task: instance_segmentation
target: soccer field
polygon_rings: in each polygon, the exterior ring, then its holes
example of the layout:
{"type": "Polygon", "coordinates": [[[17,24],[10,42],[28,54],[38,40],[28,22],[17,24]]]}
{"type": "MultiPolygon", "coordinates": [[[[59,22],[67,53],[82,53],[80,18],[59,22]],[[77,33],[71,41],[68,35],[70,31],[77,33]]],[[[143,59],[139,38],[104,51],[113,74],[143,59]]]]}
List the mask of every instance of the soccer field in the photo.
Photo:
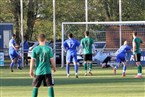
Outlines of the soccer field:
{"type": "MultiPolygon", "coordinates": [[[[55,84],[54,88],[55,90],[55,97],[145,97],[145,81],[144,83],[145,78],[144,76],[144,79],[135,79],[134,76],[137,72],[137,68],[135,66],[133,67],[128,67],[127,72],[127,76],[124,78],[121,77],[121,72],[122,72],[121,68],[117,71],[117,75],[113,75],[112,73],[112,69],[111,68],[107,68],[103,69],[100,67],[95,67],[93,68],[93,72],[94,76],[84,76],[83,66],[79,68],[79,78],[77,79],[75,78],[74,73],[73,66],[71,69],[71,74],[70,78],[66,78],[65,69],[66,68],[57,68],[57,72],[54,74],[55,84]]],[[[0,97],[31,97],[32,85],[31,87],[32,80],[29,76],[28,74],[29,70],[28,68],[23,69],[22,71],[16,70],[12,73],[10,71],[8,67],[0,67],[1,74],[0,84],[1,92],[0,97]]],[[[40,87],[38,97],[48,97],[47,94],[47,88],[43,87],[40,87]]]]}

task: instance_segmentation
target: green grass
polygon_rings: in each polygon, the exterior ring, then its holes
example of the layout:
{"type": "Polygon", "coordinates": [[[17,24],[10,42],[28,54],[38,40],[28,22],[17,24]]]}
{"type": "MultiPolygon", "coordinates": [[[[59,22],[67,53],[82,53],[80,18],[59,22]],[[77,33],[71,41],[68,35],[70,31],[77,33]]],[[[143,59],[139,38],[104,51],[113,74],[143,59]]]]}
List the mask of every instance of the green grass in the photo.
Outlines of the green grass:
{"type": "MultiPolygon", "coordinates": [[[[71,71],[71,77],[66,79],[65,68],[61,69],[62,68],[57,68],[57,72],[54,74],[55,84],[54,88],[55,90],[55,97],[145,97],[145,83],[144,81],[145,79],[135,79],[134,77],[135,73],[136,75],[137,69],[136,67],[128,67],[127,74],[128,75],[124,78],[121,77],[121,68],[117,71],[117,75],[113,75],[112,73],[112,69],[111,68],[105,69],[103,69],[99,67],[95,67],[93,68],[93,72],[94,76],[90,76],[84,77],[84,72],[82,67],[79,68],[79,79],[76,79],[74,75],[74,71],[72,66],[71,71]]],[[[12,74],[10,71],[8,68],[9,67],[0,67],[1,69],[0,68],[1,74],[0,72],[1,78],[0,80],[1,84],[0,83],[1,92],[0,97],[31,97],[32,85],[31,87],[32,80],[29,76],[28,73],[29,69],[27,68],[26,68],[21,71],[15,69],[15,70],[12,74]]],[[[39,92],[39,96],[37,97],[47,97],[47,88],[43,87],[40,87],[39,92]]]]}

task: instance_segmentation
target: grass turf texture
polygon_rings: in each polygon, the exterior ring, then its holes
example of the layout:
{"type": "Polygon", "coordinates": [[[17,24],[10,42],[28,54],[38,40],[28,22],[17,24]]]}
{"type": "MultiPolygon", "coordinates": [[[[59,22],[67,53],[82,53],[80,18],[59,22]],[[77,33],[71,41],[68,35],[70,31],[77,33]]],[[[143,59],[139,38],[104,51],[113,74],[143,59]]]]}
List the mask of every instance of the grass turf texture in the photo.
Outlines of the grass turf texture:
{"type": "MultiPolygon", "coordinates": [[[[95,76],[84,76],[84,71],[82,67],[79,68],[79,78],[77,79],[75,78],[74,73],[73,67],[71,67],[71,74],[70,78],[66,78],[65,69],[57,68],[57,72],[54,74],[55,84],[54,88],[55,90],[55,97],[145,97],[145,84],[144,79],[145,81],[145,75],[143,79],[135,79],[134,76],[135,76],[137,71],[137,67],[128,67],[127,72],[127,76],[124,78],[122,78],[121,73],[122,72],[121,68],[117,71],[117,75],[113,75],[112,73],[112,69],[111,68],[103,69],[100,67],[93,67],[93,75],[95,76]]],[[[32,87],[31,85],[32,81],[28,74],[29,70],[28,67],[23,69],[22,71],[18,70],[15,69],[13,73],[11,73],[8,67],[0,67],[0,73],[1,77],[0,82],[1,95],[0,97],[31,97],[32,87]]],[[[39,96],[37,97],[48,97],[47,94],[47,88],[41,86],[39,90],[39,96]]]]}

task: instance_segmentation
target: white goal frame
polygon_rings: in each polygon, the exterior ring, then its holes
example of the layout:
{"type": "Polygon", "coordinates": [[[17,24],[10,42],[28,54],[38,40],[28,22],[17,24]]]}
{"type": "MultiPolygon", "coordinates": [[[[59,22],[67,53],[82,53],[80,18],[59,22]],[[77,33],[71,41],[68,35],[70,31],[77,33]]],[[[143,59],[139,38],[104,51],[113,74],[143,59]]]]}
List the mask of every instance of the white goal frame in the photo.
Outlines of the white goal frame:
{"type": "MultiPolygon", "coordinates": [[[[61,30],[62,38],[62,46],[64,42],[64,33],[65,33],[64,29],[64,25],[70,24],[71,26],[71,24],[74,25],[84,24],[85,25],[91,24],[98,25],[116,25],[120,26],[119,32],[121,38],[122,32],[121,31],[121,26],[126,25],[145,25],[145,21],[112,21],[110,22],[62,22],[62,32],[61,30]]],[[[61,67],[64,67],[64,51],[62,47],[61,54],[61,67]]],[[[120,43],[122,40],[120,37],[120,43]]]]}

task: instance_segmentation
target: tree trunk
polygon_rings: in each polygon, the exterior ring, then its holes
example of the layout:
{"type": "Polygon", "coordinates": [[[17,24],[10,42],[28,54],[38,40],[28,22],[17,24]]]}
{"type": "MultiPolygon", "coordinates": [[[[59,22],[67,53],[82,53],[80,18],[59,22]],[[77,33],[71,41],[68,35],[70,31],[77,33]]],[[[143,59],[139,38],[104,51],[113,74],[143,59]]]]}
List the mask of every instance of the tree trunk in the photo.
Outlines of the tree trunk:
{"type": "Polygon", "coordinates": [[[11,0],[12,5],[14,5],[12,9],[12,10],[14,17],[14,22],[16,30],[15,32],[16,36],[16,42],[18,45],[21,41],[20,36],[20,1],[18,0],[11,0]]]}
{"type": "Polygon", "coordinates": [[[108,0],[104,0],[104,6],[106,17],[107,17],[107,21],[110,20],[111,15],[110,14],[109,5],[109,1],[108,0]]]}
{"type": "Polygon", "coordinates": [[[28,38],[28,40],[31,40],[33,34],[35,21],[36,19],[34,7],[35,7],[34,4],[34,0],[29,0],[28,8],[27,17],[27,27],[26,34],[28,38]]]}

